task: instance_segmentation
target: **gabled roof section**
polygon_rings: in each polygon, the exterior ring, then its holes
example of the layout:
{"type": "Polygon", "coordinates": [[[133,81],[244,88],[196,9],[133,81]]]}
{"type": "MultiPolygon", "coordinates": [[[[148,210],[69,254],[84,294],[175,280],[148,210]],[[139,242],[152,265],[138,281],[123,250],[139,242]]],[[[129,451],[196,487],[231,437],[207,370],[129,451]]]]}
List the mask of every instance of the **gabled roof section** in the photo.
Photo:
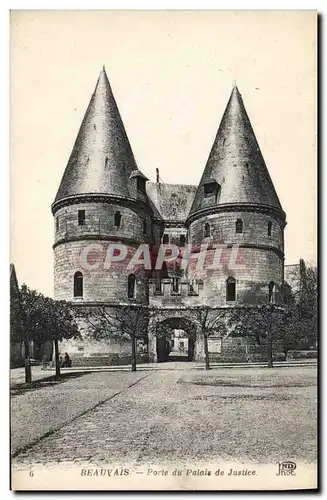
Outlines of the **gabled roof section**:
{"type": "Polygon", "coordinates": [[[131,173],[130,178],[130,179],[140,177],[138,178],[142,178],[146,181],[150,180],[139,170],[135,170],[131,173]]]}
{"type": "Polygon", "coordinates": [[[147,192],[149,197],[155,205],[161,216],[166,221],[174,221],[184,223],[190,210],[197,186],[193,185],[184,185],[147,182],[147,192]]]}
{"type": "Polygon", "coordinates": [[[89,194],[100,194],[111,195],[128,198],[135,198],[135,191],[129,179],[133,171],[137,171],[137,167],[129,141],[115,100],[108,79],[105,69],[103,68],[98,79],[96,86],[79,131],[56,197],[55,202],[68,197],[89,194]]]}
{"type": "Polygon", "coordinates": [[[190,211],[190,215],[209,207],[208,201],[205,197],[203,185],[217,181],[217,196],[211,202],[213,206],[229,204],[263,205],[271,207],[282,212],[282,208],[272,182],[246,111],[238,88],[234,86],[215,139],[190,211]]]}

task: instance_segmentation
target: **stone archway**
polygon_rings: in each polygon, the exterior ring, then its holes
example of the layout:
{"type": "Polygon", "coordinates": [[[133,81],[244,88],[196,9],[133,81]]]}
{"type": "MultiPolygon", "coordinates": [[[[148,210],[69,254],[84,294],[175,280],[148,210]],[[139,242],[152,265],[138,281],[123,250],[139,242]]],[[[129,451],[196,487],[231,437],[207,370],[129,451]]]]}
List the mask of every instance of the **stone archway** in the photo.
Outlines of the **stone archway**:
{"type": "MultiPolygon", "coordinates": [[[[186,317],[175,313],[166,311],[167,313],[151,320],[150,319],[149,332],[149,354],[151,359],[156,362],[163,362],[171,360],[180,361],[191,361],[195,360],[196,353],[197,327],[195,323],[192,319],[186,317]],[[172,340],[180,336],[185,337],[187,344],[187,349],[181,353],[176,352],[172,360],[171,354],[175,347],[172,340]],[[176,335],[176,331],[180,333],[182,335],[176,335]]],[[[179,342],[179,348],[180,346],[182,342],[179,342]]]]}

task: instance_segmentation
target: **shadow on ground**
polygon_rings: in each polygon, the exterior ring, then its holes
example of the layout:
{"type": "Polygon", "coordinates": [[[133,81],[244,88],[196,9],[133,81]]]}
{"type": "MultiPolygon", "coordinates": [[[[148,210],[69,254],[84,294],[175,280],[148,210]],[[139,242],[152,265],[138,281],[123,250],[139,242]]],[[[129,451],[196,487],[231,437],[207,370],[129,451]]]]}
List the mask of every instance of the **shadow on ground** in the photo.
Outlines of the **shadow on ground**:
{"type": "Polygon", "coordinates": [[[32,383],[28,383],[22,382],[24,383],[15,384],[12,388],[11,386],[10,392],[11,396],[15,396],[23,394],[34,391],[38,389],[49,387],[56,386],[65,382],[69,379],[77,378],[85,375],[85,372],[81,371],[74,373],[63,373],[59,379],[56,378],[56,375],[48,376],[50,377],[43,379],[30,382],[32,383]]]}

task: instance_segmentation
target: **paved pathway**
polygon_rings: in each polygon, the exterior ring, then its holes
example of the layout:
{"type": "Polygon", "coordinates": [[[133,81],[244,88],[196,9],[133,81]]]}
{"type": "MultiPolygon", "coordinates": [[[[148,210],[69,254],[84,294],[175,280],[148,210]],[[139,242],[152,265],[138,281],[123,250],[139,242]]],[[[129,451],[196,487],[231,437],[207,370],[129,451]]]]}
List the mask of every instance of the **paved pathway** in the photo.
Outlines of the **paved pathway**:
{"type": "Polygon", "coordinates": [[[118,375],[109,373],[105,374],[87,374],[77,378],[67,379],[61,383],[16,395],[11,398],[11,448],[14,455],[20,450],[31,445],[47,434],[74,420],[81,415],[102,403],[111,399],[123,391],[139,382],[146,375],[143,373],[122,372],[118,375]]]}
{"type": "Polygon", "coordinates": [[[16,468],[27,468],[32,464],[54,465],[65,466],[78,463],[99,464],[110,463],[138,465],[144,462],[156,463],[161,461],[192,460],[199,463],[203,460],[215,460],[260,461],[267,463],[283,460],[315,461],[316,455],[316,368],[281,368],[277,370],[238,368],[232,370],[218,369],[209,372],[187,369],[166,371],[161,370],[144,373],[109,372],[88,374],[49,389],[42,389],[13,397],[13,438],[16,455],[13,463],[16,468]],[[25,443],[26,449],[16,453],[25,443]]]}

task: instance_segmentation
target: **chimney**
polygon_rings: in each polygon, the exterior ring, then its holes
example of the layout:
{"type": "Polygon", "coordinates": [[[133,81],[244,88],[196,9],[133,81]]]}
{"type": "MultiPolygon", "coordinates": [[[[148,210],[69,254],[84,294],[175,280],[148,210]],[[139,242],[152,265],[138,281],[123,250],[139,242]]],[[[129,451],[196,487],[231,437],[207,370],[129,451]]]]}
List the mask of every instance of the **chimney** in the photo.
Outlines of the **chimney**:
{"type": "Polygon", "coordinates": [[[160,169],[156,168],[156,183],[159,183],[159,170],[160,169]]]}

